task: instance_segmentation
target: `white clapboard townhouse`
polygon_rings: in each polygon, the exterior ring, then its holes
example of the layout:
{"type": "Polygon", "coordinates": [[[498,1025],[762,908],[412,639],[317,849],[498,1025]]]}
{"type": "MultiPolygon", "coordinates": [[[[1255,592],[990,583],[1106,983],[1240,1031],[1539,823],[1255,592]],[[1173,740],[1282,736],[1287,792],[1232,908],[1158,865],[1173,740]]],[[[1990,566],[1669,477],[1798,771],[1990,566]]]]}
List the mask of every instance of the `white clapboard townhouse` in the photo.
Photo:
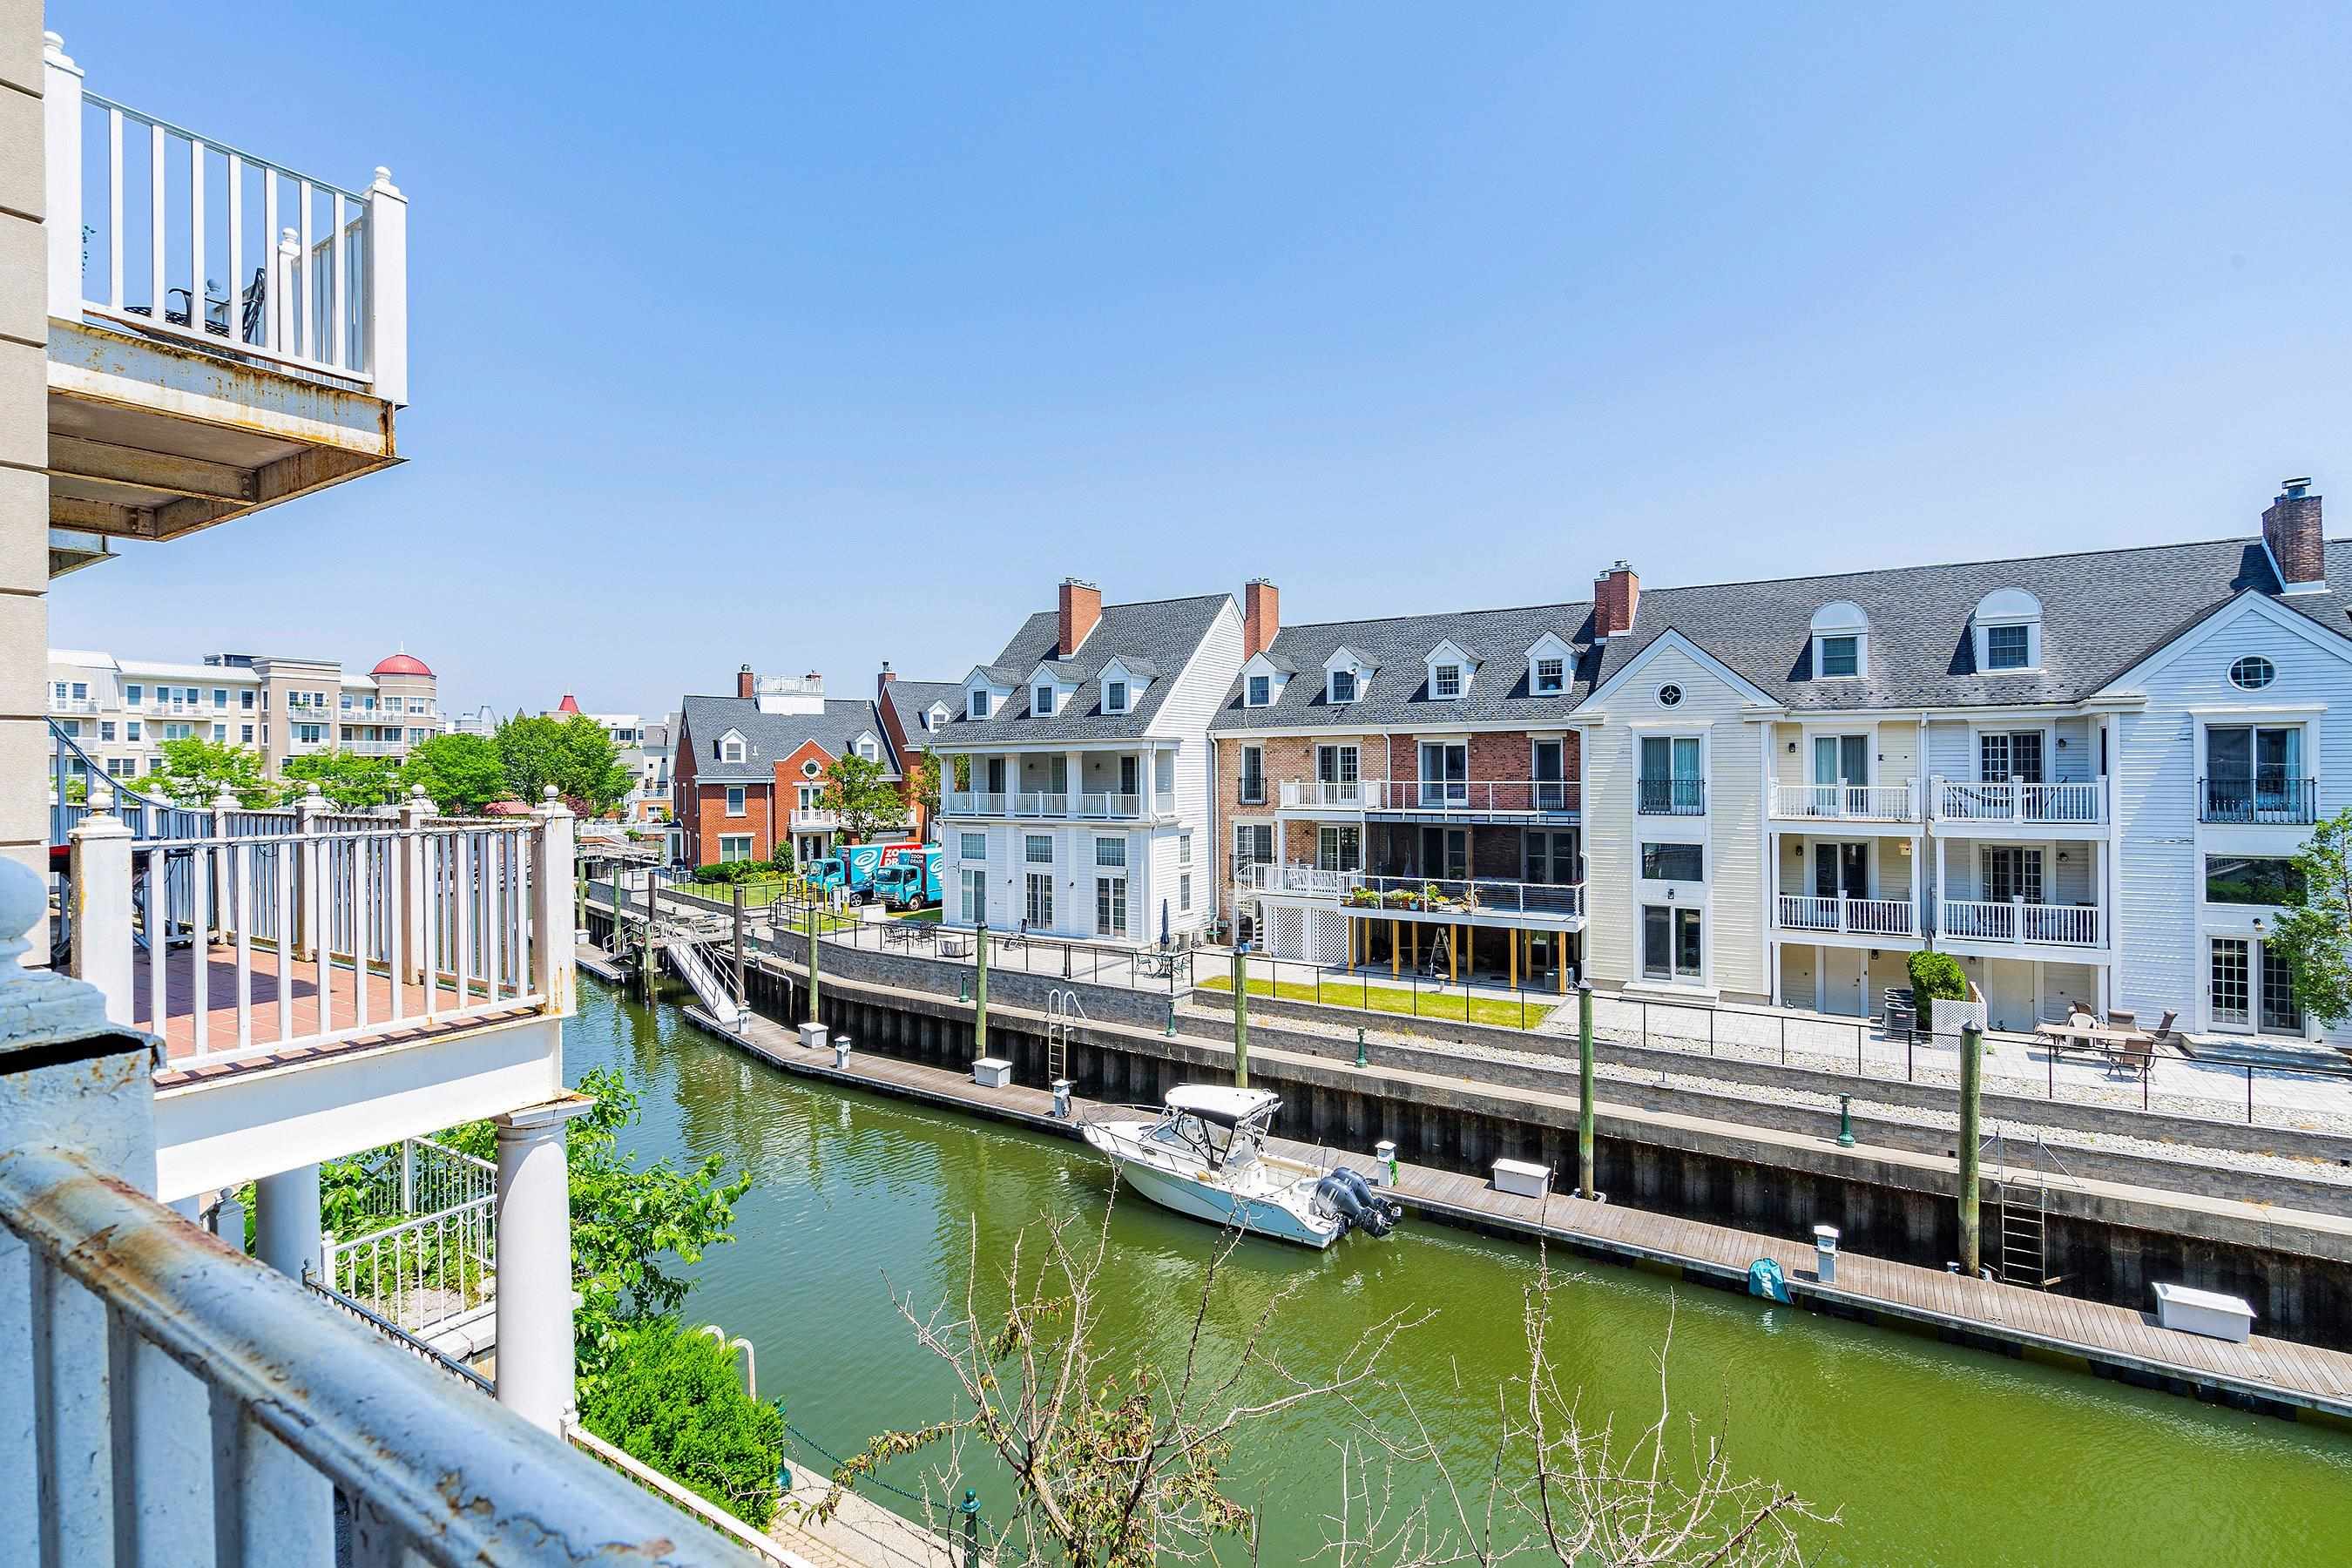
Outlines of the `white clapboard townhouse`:
{"type": "Polygon", "coordinates": [[[1096,585],[1066,579],[1055,609],[1031,616],[993,660],[971,671],[958,689],[955,710],[929,742],[941,757],[944,921],[949,924],[1132,945],[1186,939],[1208,924],[1215,894],[1211,843],[1209,721],[1243,662],[1244,624],[1231,595],[1107,605],[1096,585]]]}
{"type": "Polygon", "coordinates": [[[1250,584],[1246,617],[1255,644],[1216,717],[1219,833],[1232,936],[1276,957],[1566,987],[1581,959],[1584,879],[1578,742],[1570,721],[1595,662],[1592,602],[1277,627],[1271,585],[1250,584]]]}
{"type": "Polygon", "coordinates": [[[2308,1035],[2260,933],[2294,881],[2288,860],[2332,800],[2324,760],[2347,740],[2325,720],[2351,695],[2346,604],[2330,589],[2318,500],[2299,479],[2264,513],[2262,536],[2037,558],[1637,593],[1629,630],[1603,640],[1592,692],[1580,706],[1591,975],[1598,984],[1664,997],[1760,1001],[1853,1016],[1876,1012],[1914,950],[1928,944],[1959,958],[1996,1027],[2025,1028],[2074,1005],[2178,1016],[2181,1029],[2308,1035]]]}
{"type": "MultiPolygon", "coordinates": [[[[564,1129],[589,1103],[563,1089],[560,1030],[573,1004],[572,820],[556,801],[518,818],[445,821],[420,800],[393,813],[339,816],[316,797],[286,813],[149,799],[84,754],[86,796],[49,805],[44,581],[9,583],[14,767],[0,793],[0,1333],[10,1419],[0,1433],[0,1561],[32,1563],[299,1563],[356,1562],[577,1561],[668,1540],[672,1561],[737,1561],[729,1547],[563,1440],[572,1405],[572,1294],[564,1129]],[[349,1247],[323,1233],[319,1164],[389,1147],[377,1189],[392,1222],[349,1247]],[[401,1326],[467,1342],[496,1324],[496,1394],[429,1355],[401,1326]],[[458,1120],[495,1119],[495,1163],[414,1142],[458,1120]],[[255,1253],[236,1194],[253,1184],[255,1253]]],[[[20,0],[0,4],[0,521],[52,575],[100,563],[126,539],[151,547],[389,465],[406,391],[405,201],[389,177],[329,182],[220,138],[251,100],[251,82],[194,48],[182,104],[137,107],[109,98],[20,0]]]]}

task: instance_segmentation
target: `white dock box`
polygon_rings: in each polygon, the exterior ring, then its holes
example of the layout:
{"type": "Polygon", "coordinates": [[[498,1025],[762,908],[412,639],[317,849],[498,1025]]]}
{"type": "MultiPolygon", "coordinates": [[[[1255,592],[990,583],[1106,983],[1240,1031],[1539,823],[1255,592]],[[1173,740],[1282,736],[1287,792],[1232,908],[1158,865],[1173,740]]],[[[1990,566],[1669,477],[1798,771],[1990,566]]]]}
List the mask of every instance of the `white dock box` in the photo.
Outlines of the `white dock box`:
{"type": "Polygon", "coordinates": [[[1530,1197],[1543,1197],[1548,1191],[1550,1173],[1546,1167],[1528,1162],[1505,1158],[1495,1160],[1492,1168],[1492,1185],[1499,1192],[1530,1197]]]}
{"type": "Polygon", "coordinates": [[[803,1023],[800,1028],[800,1043],[805,1048],[821,1051],[826,1048],[828,1038],[828,1028],[820,1023],[803,1023]]]}
{"type": "Polygon", "coordinates": [[[981,1087],[999,1089],[1010,1086],[1013,1066],[1009,1059],[988,1058],[976,1058],[972,1066],[972,1081],[981,1087]]]}
{"type": "Polygon", "coordinates": [[[2153,1288],[2158,1300],[2158,1319],[2163,1327],[2242,1343],[2249,1338],[2254,1312],[2250,1304],[2242,1299],[2170,1283],[2156,1283],[2153,1288]]]}

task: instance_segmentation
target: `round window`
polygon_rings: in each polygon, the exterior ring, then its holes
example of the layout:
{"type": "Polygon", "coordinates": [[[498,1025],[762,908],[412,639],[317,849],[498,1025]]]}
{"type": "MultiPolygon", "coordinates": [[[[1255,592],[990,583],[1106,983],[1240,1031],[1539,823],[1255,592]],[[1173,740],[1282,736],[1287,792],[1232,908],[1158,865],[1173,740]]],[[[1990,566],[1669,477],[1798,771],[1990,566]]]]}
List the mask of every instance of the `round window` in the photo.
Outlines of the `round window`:
{"type": "Polygon", "coordinates": [[[2229,679],[2232,684],[2244,690],[2258,690],[2267,687],[2275,680],[2275,668],[2270,660],[2261,656],[2245,656],[2237,659],[2230,668],[2229,679]]]}
{"type": "Polygon", "coordinates": [[[821,770],[819,763],[813,759],[805,760],[802,768],[804,777],[814,778],[818,775],[821,770]]]}
{"type": "Polygon", "coordinates": [[[1683,700],[1684,693],[1682,688],[1678,685],[1670,683],[1660,688],[1656,695],[1660,705],[1665,707],[1677,706],[1683,700]]]}

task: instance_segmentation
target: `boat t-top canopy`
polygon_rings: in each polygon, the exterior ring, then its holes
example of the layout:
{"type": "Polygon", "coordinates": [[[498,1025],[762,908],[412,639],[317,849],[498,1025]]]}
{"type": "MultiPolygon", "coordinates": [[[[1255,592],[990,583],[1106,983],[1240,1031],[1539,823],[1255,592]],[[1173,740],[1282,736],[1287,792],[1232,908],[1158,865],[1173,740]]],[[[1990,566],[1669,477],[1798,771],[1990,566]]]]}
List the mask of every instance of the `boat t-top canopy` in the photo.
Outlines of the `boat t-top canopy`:
{"type": "Polygon", "coordinates": [[[1280,1097],[1269,1091],[1224,1086],[1194,1084],[1180,1086],[1168,1091],[1165,1103],[1171,1111],[1195,1116],[1204,1122],[1235,1128],[1246,1122],[1270,1117],[1281,1105],[1280,1097]]]}

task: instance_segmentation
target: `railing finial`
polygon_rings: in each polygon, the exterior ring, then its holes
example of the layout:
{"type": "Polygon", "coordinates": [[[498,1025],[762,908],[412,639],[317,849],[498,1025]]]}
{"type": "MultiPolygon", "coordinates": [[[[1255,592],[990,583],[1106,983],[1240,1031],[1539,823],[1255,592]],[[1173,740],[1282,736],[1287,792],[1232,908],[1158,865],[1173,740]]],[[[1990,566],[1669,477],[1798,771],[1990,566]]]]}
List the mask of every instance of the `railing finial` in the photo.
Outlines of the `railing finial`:
{"type": "Polygon", "coordinates": [[[116,791],[109,784],[94,778],[88,790],[87,809],[89,816],[103,816],[111,814],[116,805],[116,791]]]}
{"type": "Polygon", "coordinates": [[[322,791],[319,782],[313,781],[307,785],[305,792],[306,799],[317,799],[322,797],[322,791]]]}

